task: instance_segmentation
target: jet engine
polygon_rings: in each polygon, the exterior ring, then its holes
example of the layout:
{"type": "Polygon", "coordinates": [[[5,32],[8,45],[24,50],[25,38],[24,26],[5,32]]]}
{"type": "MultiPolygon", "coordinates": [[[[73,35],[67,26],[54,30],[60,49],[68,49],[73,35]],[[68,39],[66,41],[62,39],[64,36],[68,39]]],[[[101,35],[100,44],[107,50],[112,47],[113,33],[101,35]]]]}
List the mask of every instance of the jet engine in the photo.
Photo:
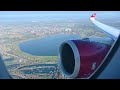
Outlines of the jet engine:
{"type": "Polygon", "coordinates": [[[70,40],[62,43],[59,49],[59,63],[61,71],[65,76],[65,77],[70,78],[90,78],[100,66],[105,57],[109,50],[111,46],[111,45],[106,44],[98,42],[86,40],[87,39],[83,40],[85,39],[81,40],[70,40]]]}

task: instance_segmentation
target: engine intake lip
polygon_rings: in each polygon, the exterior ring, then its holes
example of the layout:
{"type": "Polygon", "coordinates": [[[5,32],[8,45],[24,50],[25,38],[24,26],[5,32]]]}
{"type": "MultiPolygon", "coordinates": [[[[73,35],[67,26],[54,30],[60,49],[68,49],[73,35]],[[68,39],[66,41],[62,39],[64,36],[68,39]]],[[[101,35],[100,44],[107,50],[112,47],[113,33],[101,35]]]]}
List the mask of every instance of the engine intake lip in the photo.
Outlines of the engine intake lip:
{"type": "MultiPolygon", "coordinates": [[[[61,72],[67,77],[70,78],[74,78],[78,76],[80,69],[80,54],[75,44],[72,40],[64,42],[63,42],[60,47],[59,50],[58,56],[59,58],[59,64],[61,72]],[[69,73],[65,68],[63,64],[63,56],[62,58],[63,48],[66,46],[64,45],[69,45],[72,50],[74,57],[73,61],[74,59],[75,61],[74,60],[75,63],[74,68],[72,72],[73,73],[69,73]]],[[[67,61],[68,63],[69,65],[69,60],[67,61]]],[[[70,55],[66,56],[69,57],[69,56],[70,55]]],[[[68,52],[67,50],[66,52],[68,52]]]]}

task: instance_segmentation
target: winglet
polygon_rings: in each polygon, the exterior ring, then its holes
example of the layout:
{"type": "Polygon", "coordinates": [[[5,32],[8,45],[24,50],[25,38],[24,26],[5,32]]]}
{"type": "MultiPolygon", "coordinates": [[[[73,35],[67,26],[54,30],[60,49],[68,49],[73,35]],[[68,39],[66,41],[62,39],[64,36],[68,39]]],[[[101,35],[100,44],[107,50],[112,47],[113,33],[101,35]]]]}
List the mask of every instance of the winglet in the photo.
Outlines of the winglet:
{"type": "Polygon", "coordinates": [[[96,13],[95,13],[90,17],[93,18],[96,16],[96,13]]]}
{"type": "Polygon", "coordinates": [[[95,18],[96,14],[95,12],[93,15],[91,15],[90,19],[93,20],[95,18]]]}

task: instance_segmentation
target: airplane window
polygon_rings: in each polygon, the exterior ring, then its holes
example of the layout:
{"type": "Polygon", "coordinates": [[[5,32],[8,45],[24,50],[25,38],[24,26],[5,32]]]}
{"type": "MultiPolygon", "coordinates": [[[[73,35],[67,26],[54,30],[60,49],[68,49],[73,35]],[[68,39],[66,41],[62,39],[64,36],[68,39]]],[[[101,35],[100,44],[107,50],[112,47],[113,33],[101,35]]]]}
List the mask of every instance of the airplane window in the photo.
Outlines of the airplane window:
{"type": "MultiPolygon", "coordinates": [[[[71,74],[72,73],[74,73],[74,69],[76,69],[76,73],[78,71],[76,65],[75,67],[76,62],[72,61],[78,59],[72,57],[77,57],[75,54],[74,56],[72,51],[68,50],[67,49],[63,50],[66,56],[65,57],[69,59],[65,61],[65,65],[69,65],[64,67],[69,67],[68,70],[70,72],[71,76],[69,74],[68,76],[63,74],[65,71],[62,72],[60,66],[62,62],[59,62],[60,59],[59,55],[61,44],[64,42],[72,40],[77,45],[76,41],[74,40],[80,40],[88,42],[92,42],[101,43],[106,45],[106,44],[111,46],[114,42],[114,38],[111,38],[110,36],[103,32],[91,22],[89,18],[93,13],[97,13],[96,20],[113,27],[120,29],[120,12],[118,11],[65,11],[23,11],[25,12],[19,11],[0,11],[0,53],[2,57],[2,61],[3,61],[6,67],[6,68],[13,79],[65,79],[71,77],[73,77],[77,74],[71,74]],[[69,64],[69,62],[73,63],[75,64],[69,64]],[[69,66],[72,65],[72,67],[69,66]]],[[[95,54],[94,52],[90,54],[84,50],[82,54],[81,54],[81,50],[77,51],[83,56],[82,58],[95,54]]],[[[83,72],[81,77],[85,78],[90,76],[90,73],[85,73],[82,76],[83,72]]],[[[92,65],[93,72],[95,70],[97,65],[95,61],[92,65]]],[[[101,46],[97,47],[97,45],[94,50],[99,49],[106,46],[104,46],[100,44],[101,46]]],[[[65,44],[69,46],[70,49],[72,46],[70,48],[71,43],[65,44]]],[[[84,49],[87,46],[83,46],[84,49]]],[[[81,61],[81,57],[79,57],[80,59],[81,61]]],[[[79,44],[78,47],[79,49],[79,44]]]]}

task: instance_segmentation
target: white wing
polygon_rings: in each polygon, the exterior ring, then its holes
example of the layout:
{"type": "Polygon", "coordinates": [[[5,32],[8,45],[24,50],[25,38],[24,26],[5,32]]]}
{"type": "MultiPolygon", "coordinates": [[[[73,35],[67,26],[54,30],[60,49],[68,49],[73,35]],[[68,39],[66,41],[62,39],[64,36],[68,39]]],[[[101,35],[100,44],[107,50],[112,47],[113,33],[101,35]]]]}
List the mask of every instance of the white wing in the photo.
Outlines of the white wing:
{"type": "Polygon", "coordinates": [[[101,32],[102,31],[111,37],[115,40],[117,39],[120,33],[120,30],[112,27],[104,24],[96,20],[95,19],[96,13],[94,14],[90,17],[90,19],[94,24],[100,28],[101,28],[101,32]]]}

